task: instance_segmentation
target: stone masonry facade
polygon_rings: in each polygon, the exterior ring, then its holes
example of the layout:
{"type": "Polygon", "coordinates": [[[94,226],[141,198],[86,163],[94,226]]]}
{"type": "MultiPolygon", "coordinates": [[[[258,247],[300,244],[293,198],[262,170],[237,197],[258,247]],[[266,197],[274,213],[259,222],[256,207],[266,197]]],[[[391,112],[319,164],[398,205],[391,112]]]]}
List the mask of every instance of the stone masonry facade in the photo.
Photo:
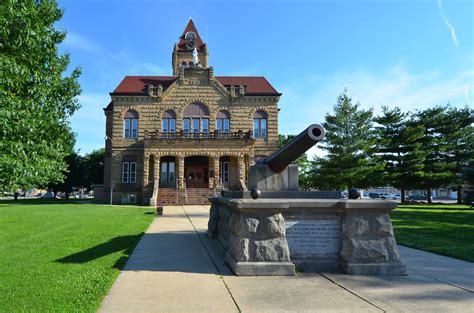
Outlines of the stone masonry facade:
{"type": "Polygon", "coordinates": [[[104,110],[106,117],[106,150],[104,178],[104,202],[112,198],[113,203],[133,203],[155,205],[160,189],[189,190],[195,187],[206,188],[210,190],[239,188],[241,182],[247,182],[249,167],[258,159],[269,155],[278,148],[278,102],[281,95],[268,82],[264,77],[214,77],[214,69],[207,66],[208,56],[207,47],[201,39],[191,19],[172,53],[173,76],[127,76],[111,94],[111,102],[104,110]],[[193,62],[193,51],[197,53],[200,63],[193,62]],[[223,129],[221,122],[226,119],[227,127],[223,129]]]}

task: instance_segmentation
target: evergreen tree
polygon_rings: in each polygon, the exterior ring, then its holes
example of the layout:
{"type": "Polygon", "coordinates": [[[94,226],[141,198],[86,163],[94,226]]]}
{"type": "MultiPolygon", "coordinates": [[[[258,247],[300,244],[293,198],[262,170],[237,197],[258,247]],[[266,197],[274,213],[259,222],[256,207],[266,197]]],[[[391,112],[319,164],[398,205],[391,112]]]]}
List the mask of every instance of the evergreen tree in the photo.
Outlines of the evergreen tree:
{"type": "Polygon", "coordinates": [[[448,107],[445,113],[445,117],[440,131],[445,142],[446,150],[445,156],[447,160],[452,166],[454,184],[457,186],[457,194],[458,204],[462,204],[462,198],[463,194],[462,190],[464,182],[462,175],[464,169],[469,167],[474,161],[474,110],[467,107],[459,109],[454,107],[448,107]]]}
{"type": "Polygon", "coordinates": [[[62,179],[66,164],[63,158],[72,151],[74,141],[68,119],[79,107],[77,97],[81,91],[77,80],[80,74],[79,68],[74,69],[70,75],[65,74],[69,63],[69,55],[58,53],[58,45],[64,40],[66,33],[55,29],[54,25],[64,14],[57,6],[55,1],[41,1],[27,0],[23,1],[5,0],[0,5],[0,182],[0,190],[28,189],[62,179]]]}
{"type": "Polygon", "coordinates": [[[327,151],[327,156],[323,158],[318,158],[316,163],[317,167],[313,170],[316,174],[314,178],[314,185],[322,188],[339,189],[345,188],[350,189],[354,187],[361,188],[365,188],[379,184],[383,165],[374,154],[375,150],[375,141],[374,130],[372,124],[372,110],[365,111],[359,108],[359,104],[353,104],[351,99],[345,92],[338,97],[338,101],[334,108],[334,115],[327,114],[323,125],[327,132],[322,148],[327,151]]]}
{"type": "Polygon", "coordinates": [[[439,188],[444,186],[448,186],[456,182],[456,178],[455,174],[456,168],[456,164],[450,159],[451,151],[453,147],[446,135],[452,131],[446,107],[439,106],[421,111],[415,114],[419,124],[424,126],[425,130],[424,135],[419,141],[421,145],[422,150],[426,153],[426,157],[423,163],[423,168],[424,174],[420,186],[427,191],[428,199],[428,203],[431,203],[431,190],[434,188],[439,188]]]}
{"type": "Polygon", "coordinates": [[[401,201],[405,202],[405,190],[408,188],[416,188],[420,186],[424,174],[423,169],[423,165],[426,155],[419,142],[424,134],[424,127],[420,125],[410,119],[410,113],[404,113],[397,107],[390,109],[384,105],[382,115],[374,119],[377,124],[378,148],[378,152],[385,164],[384,175],[384,181],[392,186],[401,189],[401,201]]]}

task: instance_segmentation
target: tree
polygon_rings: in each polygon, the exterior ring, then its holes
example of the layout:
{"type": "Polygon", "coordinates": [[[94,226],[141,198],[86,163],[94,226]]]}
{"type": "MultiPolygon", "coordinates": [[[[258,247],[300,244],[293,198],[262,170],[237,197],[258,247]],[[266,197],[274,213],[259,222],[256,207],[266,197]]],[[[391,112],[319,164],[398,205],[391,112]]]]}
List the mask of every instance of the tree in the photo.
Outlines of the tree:
{"type": "Polygon", "coordinates": [[[64,40],[66,33],[55,29],[54,25],[64,14],[57,6],[56,1],[22,1],[6,0],[1,3],[0,14],[0,79],[0,190],[28,189],[37,186],[60,181],[66,168],[65,156],[71,152],[74,142],[74,137],[69,124],[69,118],[79,107],[77,96],[81,93],[78,81],[80,71],[77,67],[68,76],[66,72],[69,62],[69,54],[58,54],[58,45],[64,40]]]}
{"type": "Polygon", "coordinates": [[[427,153],[423,166],[424,175],[420,185],[427,191],[428,199],[428,203],[431,203],[431,189],[444,186],[448,186],[456,182],[456,178],[455,174],[456,168],[455,164],[450,158],[452,147],[452,143],[448,142],[447,134],[454,130],[450,124],[446,107],[437,106],[437,107],[427,109],[423,111],[419,111],[416,115],[419,124],[423,125],[425,129],[424,136],[419,141],[423,150],[427,153]]]}
{"type": "Polygon", "coordinates": [[[474,162],[474,110],[467,107],[458,109],[453,107],[448,107],[441,132],[445,142],[447,151],[446,155],[447,161],[453,165],[452,169],[454,182],[457,187],[457,200],[458,204],[462,204],[462,199],[463,195],[462,190],[464,182],[463,174],[474,162]]]}
{"type": "Polygon", "coordinates": [[[85,183],[84,158],[79,155],[75,152],[73,152],[65,157],[65,161],[67,165],[67,169],[63,173],[64,179],[59,182],[53,182],[48,185],[48,189],[52,190],[56,193],[60,191],[64,192],[67,200],[70,193],[74,190],[79,188],[84,187],[85,183]]]}
{"type": "MultiPolygon", "coordinates": [[[[308,190],[312,188],[312,183],[310,174],[311,168],[311,164],[306,153],[305,153],[297,159],[294,163],[298,166],[298,171],[299,185],[300,189],[304,190],[308,190]]],[[[278,137],[279,146],[280,148],[284,146],[294,139],[295,135],[285,135],[279,134],[278,137]]]]}
{"type": "Polygon", "coordinates": [[[317,166],[313,180],[314,185],[324,188],[339,189],[345,188],[350,189],[354,187],[363,188],[373,186],[379,183],[380,174],[383,169],[383,165],[374,153],[375,151],[375,139],[372,123],[372,111],[361,110],[358,104],[352,104],[352,99],[344,92],[338,97],[338,101],[334,108],[334,115],[327,114],[323,125],[327,131],[326,138],[322,147],[328,152],[327,156],[322,158],[317,159],[317,166]]]}
{"type": "Polygon", "coordinates": [[[104,175],[104,165],[105,149],[98,149],[100,150],[95,150],[88,154],[83,158],[83,166],[84,170],[85,182],[84,187],[89,188],[94,184],[102,184],[104,175]]]}
{"type": "Polygon", "coordinates": [[[424,127],[418,124],[411,119],[410,113],[404,113],[397,107],[390,109],[384,105],[382,115],[373,120],[379,125],[375,127],[377,131],[377,141],[378,153],[385,164],[383,176],[383,180],[387,183],[401,190],[401,201],[405,202],[405,190],[410,187],[415,188],[419,186],[424,175],[423,166],[426,156],[425,152],[418,141],[424,136],[424,127]]]}

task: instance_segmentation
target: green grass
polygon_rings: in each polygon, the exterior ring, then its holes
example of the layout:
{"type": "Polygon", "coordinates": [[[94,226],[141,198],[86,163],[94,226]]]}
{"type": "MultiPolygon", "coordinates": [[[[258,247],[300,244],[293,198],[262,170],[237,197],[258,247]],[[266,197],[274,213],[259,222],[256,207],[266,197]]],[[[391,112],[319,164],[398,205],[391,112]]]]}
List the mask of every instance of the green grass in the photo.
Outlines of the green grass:
{"type": "Polygon", "coordinates": [[[0,201],[0,312],[92,312],[96,311],[136,244],[153,219],[153,210],[145,207],[129,207],[76,203],[64,200],[21,200],[15,201],[0,201]]]}
{"type": "Polygon", "coordinates": [[[446,205],[400,205],[391,214],[396,239],[399,244],[456,258],[474,262],[474,210],[468,206],[462,205],[446,205]]]}

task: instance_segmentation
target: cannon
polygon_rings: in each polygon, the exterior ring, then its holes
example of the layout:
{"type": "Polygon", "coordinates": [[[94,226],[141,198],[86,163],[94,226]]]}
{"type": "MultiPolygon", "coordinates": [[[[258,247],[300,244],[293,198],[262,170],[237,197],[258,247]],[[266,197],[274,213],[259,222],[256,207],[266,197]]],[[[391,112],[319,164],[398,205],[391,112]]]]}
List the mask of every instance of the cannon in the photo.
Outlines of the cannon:
{"type": "Polygon", "coordinates": [[[324,128],[320,125],[316,124],[312,124],[299,134],[292,141],[265,159],[258,162],[254,165],[250,167],[249,176],[249,189],[253,198],[257,198],[261,195],[262,191],[295,191],[299,190],[298,175],[298,169],[296,165],[291,163],[324,138],[325,134],[324,128]]]}

